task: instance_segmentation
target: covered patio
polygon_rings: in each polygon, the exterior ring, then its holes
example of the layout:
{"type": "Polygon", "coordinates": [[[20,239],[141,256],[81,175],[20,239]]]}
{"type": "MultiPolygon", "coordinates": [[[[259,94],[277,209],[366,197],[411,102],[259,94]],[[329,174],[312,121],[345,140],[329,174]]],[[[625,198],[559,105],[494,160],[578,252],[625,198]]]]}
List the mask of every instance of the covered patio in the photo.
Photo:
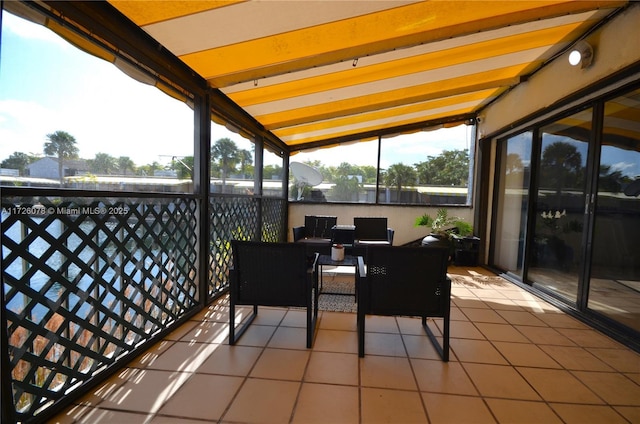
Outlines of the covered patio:
{"type": "MultiPolygon", "coordinates": [[[[124,369],[74,402],[51,422],[68,423],[188,423],[205,422],[238,423],[516,423],[634,423],[640,419],[640,391],[638,376],[638,354],[513,284],[480,268],[451,267],[452,289],[452,309],[451,360],[443,362],[420,326],[420,318],[368,316],[365,358],[358,358],[355,313],[322,311],[313,349],[305,349],[305,313],[297,309],[263,308],[248,331],[235,346],[228,346],[228,309],[226,297],[215,302],[148,349],[124,369]]],[[[349,282],[354,276],[335,273],[326,279],[349,282]]],[[[440,328],[438,319],[428,322],[434,328],[440,328]]]]}
{"type": "MultiPolygon", "coordinates": [[[[640,148],[640,4],[627,1],[165,1],[108,1],[5,1],[2,12],[49,29],[82,52],[112,64],[137,83],[149,86],[176,101],[188,122],[173,144],[187,147],[191,155],[169,157],[188,171],[185,178],[142,175],[64,177],[42,183],[16,174],[2,177],[2,279],[1,422],[225,423],[390,422],[467,423],[631,423],[640,422],[640,355],[637,251],[638,195],[624,193],[636,174],[619,176],[633,165],[640,148]],[[325,297],[313,349],[305,349],[302,310],[266,308],[235,347],[228,345],[228,297],[232,239],[272,242],[293,241],[291,228],[303,223],[306,215],[334,215],[341,226],[351,224],[354,217],[387,217],[395,233],[395,246],[419,241],[428,230],[414,227],[415,217],[446,206],[470,223],[481,241],[477,267],[449,267],[452,285],[451,361],[441,361],[414,317],[367,317],[367,356],[358,358],[354,304],[325,297]],[[456,191],[462,203],[433,202],[416,188],[416,203],[390,202],[393,186],[382,178],[381,150],[394,151],[394,137],[462,126],[469,130],[469,173],[459,187],[443,187],[439,194],[456,191]],[[378,158],[365,200],[316,202],[291,195],[296,185],[288,165],[297,157],[354,145],[365,146],[378,158]],[[572,174],[576,187],[557,185],[568,179],[554,176],[552,189],[540,185],[543,137],[553,140],[564,137],[585,150],[572,174]],[[231,184],[212,158],[216,125],[244,139],[254,153],[251,172],[231,184]],[[535,237],[537,219],[568,240],[547,267],[549,238],[535,237]],[[598,192],[601,150],[613,146],[628,160],[608,164],[607,192],[598,192]],[[604,198],[605,243],[592,251],[598,195],[604,198]],[[586,43],[591,47],[576,66],[568,64],[572,51],[586,43]],[[281,173],[267,177],[267,158],[275,160],[281,173]],[[551,209],[550,197],[571,206],[551,209]],[[542,283],[528,278],[541,270],[542,283]],[[573,221],[557,226],[556,217],[573,221]]],[[[156,139],[127,140],[125,144],[156,152],[156,139]]],[[[337,273],[324,276],[335,283],[349,285],[354,275],[337,273]]],[[[149,127],[174,122],[153,114],[149,127]]],[[[119,131],[119,122],[107,120],[101,124],[119,131]]],[[[78,103],[95,99],[88,88],[78,103]]],[[[441,325],[437,318],[428,323],[438,334],[441,325]]],[[[152,102],[137,107],[153,110],[152,102]]]]}

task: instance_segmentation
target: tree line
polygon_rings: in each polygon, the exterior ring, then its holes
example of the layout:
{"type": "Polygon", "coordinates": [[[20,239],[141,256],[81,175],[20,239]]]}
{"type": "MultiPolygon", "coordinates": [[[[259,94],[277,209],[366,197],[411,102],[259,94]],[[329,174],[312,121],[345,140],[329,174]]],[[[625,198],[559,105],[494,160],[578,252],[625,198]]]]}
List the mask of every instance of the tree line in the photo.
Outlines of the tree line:
{"type": "MultiPolygon", "coordinates": [[[[86,161],[88,172],[99,175],[127,175],[148,176],[162,170],[174,170],[179,178],[193,179],[193,156],[173,156],[168,165],[163,165],[156,161],[143,165],[136,165],[129,156],[122,156],[116,157],[106,153],[97,153],[93,159],[81,159],[86,161]]],[[[246,176],[253,175],[253,153],[244,149],[239,149],[235,143],[228,138],[222,138],[213,143],[211,150],[211,175],[225,180],[230,175],[238,171],[246,176]]],[[[76,138],[65,131],[56,131],[46,135],[46,141],[43,146],[43,152],[46,157],[56,157],[58,164],[58,174],[62,183],[64,164],[74,160],[80,160],[76,138]]],[[[21,176],[27,175],[27,166],[43,157],[38,154],[29,154],[16,151],[0,163],[0,167],[18,170],[21,176]]]]}
{"type": "MultiPolygon", "coordinates": [[[[467,150],[445,150],[439,156],[427,156],[426,160],[410,165],[399,162],[380,172],[381,183],[388,187],[400,190],[402,187],[420,185],[466,186],[469,172],[469,158],[467,150]]],[[[97,153],[93,159],[86,159],[87,168],[91,173],[99,175],[154,175],[155,171],[164,170],[174,170],[179,178],[193,179],[194,156],[174,156],[168,165],[162,165],[156,161],[145,165],[137,165],[127,156],[116,157],[105,153],[97,153]]],[[[229,177],[252,179],[254,175],[253,151],[239,148],[235,142],[228,138],[221,138],[211,145],[211,176],[222,180],[223,185],[229,177]]],[[[377,167],[373,166],[361,166],[344,162],[337,166],[326,166],[317,160],[304,162],[322,172],[324,181],[335,185],[336,194],[342,191],[349,194],[363,184],[375,184],[378,177],[377,167]]],[[[65,131],[56,131],[46,135],[46,141],[43,146],[43,152],[46,156],[58,158],[59,176],[63,175],[64,162],[80,158],[76,138],[65,131]]],[[[41,156],[19,152],[15,152],[0,163],[1,168],[19,169],[20,175],[25,175],[28,164],[42,158],[41,156]]],[[[266,165],[263,170],[263,179],[282,178],[282,167],[277,165],[266,165]]]]}
{"type": "MultiPolygon", "coordinates": [[[[469,159],[468,150],[445,150],[438,156],[427,156],[426,160],[410,165],[399,163],[394,164],[385,169],[380,169],[380,176],[382,184],[388,187],[399,189],[403,187],[419,185],[460,186],[466,186],[468,182],[469,166],[469,159]]],[[[305,163],[317,169],[322,173],[324,181],[332,183],[341,183],[358,177],[362,184],[375,184],[377,179],[377,168],[373,166],[359,166],[344,162],[337,166],[325,166],[318,161],[307,161],[305,163]]]]}

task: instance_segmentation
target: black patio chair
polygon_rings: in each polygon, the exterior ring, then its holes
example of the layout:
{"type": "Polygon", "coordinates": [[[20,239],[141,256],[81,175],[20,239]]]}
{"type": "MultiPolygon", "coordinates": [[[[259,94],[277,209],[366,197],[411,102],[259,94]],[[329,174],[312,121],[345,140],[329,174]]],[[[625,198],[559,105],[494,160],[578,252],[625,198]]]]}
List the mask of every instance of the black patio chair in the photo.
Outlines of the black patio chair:
{"type": "Polygon", "coordinates": [[[337,216],[313,215],[306,215],[304,226],[293,227],[293,238],[294,242],[307,244],[307,253],[320,252],[324,254],[329,254],[331,245],[332,235],[332,229],[337,223],[337,216]]]}
{"type": "Polygon", "coordinates": [[[394,230],[388,227],[387,221],[388,221],[386,217],[354,217],[353,221],[355,228],[355,245],[365,246],[376,245],[386,245],[390,246],[393,244],[394,230]]]}
{"type": "Polygon", "coordinates": [[[365,357],[365,315],[406,316],[418,316],[422,318],[422,326],[444,362],[449,360],[450,306],[451,281],[447,276],[447,268],[449,252],[447,248],[371,246],[367,248],[366,259],[359,257],[359,263],[356,269],[358,301],[357,311],[358,352],[360,357],[365,357]],[[443,317],[442,346],[426,322],[427,317],[443,317]]]}
{"type": "Polygon", "coordinates": [[[318,314],[318,253],[308,256],[304,244],[290,243],[273,243],[232,240],[233,266],[230,272],[230,297],[229,344],[234,345],[258,314],[258,306],[295,307],[306,308],[307,322],[307,349],[312,346],[318,314]],[[253,312],[241,327],[235,328],[236,305],[253,305],[253,312]]]}

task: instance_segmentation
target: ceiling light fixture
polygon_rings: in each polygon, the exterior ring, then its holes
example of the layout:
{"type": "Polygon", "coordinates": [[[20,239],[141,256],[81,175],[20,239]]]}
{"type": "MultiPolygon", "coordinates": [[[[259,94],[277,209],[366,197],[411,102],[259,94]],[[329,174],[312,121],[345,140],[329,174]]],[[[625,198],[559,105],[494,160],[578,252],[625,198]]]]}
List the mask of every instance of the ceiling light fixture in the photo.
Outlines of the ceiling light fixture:
{"type": "Polygon", "coordinates": [[[569,57],[569,63],[573,66],[579,65],[583,69],[591,65],[593,58],[593,49],[590,44],[583,40],[580,40],[571,50],[569,57]]]}

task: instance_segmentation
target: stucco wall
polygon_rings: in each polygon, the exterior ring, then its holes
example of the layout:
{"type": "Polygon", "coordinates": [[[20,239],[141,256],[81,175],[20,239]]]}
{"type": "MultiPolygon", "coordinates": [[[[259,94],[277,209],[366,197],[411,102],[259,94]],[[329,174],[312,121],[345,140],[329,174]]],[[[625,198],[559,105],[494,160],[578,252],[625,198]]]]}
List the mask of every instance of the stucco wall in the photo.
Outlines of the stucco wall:
{"type": "Polygon", "coordinates": [[[571,66],[568,61],[568,52],[561,55],[534,75],[527,81],[521,84],[486,109],[481,115],[481,121],[478,126],[480,138],[497,131],[524,117],[549,107],[559,100],[568,96],[635,63],[640,61],[640,3],[635,3],[602,27],[591,34],[584,39],[594,48],[594,61],[588,68],[582,69],[578,66],[571,66]]]}
{"type": "Polygon", "coordinates": [[[45,157],[33,163],[28,166],[29,170],[29,174],[31,177],[42,178],[55,179],[59,179],[58,162],[50,157],[45,157]]]}

